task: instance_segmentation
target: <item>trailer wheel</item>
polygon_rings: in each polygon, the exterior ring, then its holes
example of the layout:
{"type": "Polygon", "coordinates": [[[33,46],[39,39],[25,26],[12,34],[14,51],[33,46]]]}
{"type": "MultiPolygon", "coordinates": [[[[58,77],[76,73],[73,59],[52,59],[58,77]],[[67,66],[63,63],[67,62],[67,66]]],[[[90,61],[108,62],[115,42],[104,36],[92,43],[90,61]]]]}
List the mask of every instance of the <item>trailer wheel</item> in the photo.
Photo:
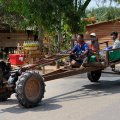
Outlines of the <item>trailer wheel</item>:
{"type": "Polygon", "coordinates": [[[98,82],[99,78],[100,80],[101,74],[101,70],[97,70],[95,71],[87,72],[87,76],[90,81],[93,82],[98,82]]]}
{"type": "Polygon", "coordinates": [[[37,106],[42,99],[44,95],[45,89],[45,85],[43,79],[38,73],[34,72],[25,72],[25,73],[21,75],[16,84],[16,96],[18,100],[19,103],[23,106],[27,108],[29,108],[37,106]]]}

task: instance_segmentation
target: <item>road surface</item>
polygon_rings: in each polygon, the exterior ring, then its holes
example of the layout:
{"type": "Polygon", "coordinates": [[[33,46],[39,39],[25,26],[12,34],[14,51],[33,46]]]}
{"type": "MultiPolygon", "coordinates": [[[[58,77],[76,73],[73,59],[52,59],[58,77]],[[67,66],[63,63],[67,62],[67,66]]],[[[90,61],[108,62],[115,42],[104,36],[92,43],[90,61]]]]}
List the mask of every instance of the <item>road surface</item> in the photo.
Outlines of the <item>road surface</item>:
{"type": "Polygon", "coordinates": [[[119,120],[120,118],[120,75],[105,73],[103,73],[98,83],[92,83],[87,79],[86,74],[83,74],[65,78],[60,79],[52,81],[46,83],[46,89],[45,96],[41,103],[40,103],[38,107],[33,108],[29,109],[26,109],[18,105],[17,99],[16,99],[14,93],[12,96],[8,101],[0,103],[0,120],[119,120]]]}

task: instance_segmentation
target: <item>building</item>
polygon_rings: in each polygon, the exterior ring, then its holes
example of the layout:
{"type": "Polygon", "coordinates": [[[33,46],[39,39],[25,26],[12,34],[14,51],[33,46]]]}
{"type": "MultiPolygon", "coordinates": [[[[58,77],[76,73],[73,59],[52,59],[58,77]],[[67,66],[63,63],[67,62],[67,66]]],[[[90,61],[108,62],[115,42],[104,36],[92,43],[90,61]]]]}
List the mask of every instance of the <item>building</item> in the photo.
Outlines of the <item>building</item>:
{"type": "Polygon", "coordinates": [[[20,43],[23,42],[23,41],[28,39],[28,37],[27,33],[26,33],[23,31],[17,31],[9,26],[8,24],[0,23],[0,47],[4,47],[2,48],[9,47],[16,47],[18,42],[20,43]]]}
{"type": "MultiPolygon", "coordinates": [[[[110,35],[112,31],[117,31],[120,35],[120,19],[115,19],[117,20],[112,20],[103,22],[97,23],[90,25],[89,24],[86,28],[86,32],[85,37],[88,38],[89,38],[89,34],[93,32],[95,32],[96,33],[99,40],[99,42],[109,41],[109,45],[112,45],[113,43],[112,39],[111,41],[111,36],[110,35]]],[[[103,48],[105,46],[102,45],[101,47],[103,48]]]]}

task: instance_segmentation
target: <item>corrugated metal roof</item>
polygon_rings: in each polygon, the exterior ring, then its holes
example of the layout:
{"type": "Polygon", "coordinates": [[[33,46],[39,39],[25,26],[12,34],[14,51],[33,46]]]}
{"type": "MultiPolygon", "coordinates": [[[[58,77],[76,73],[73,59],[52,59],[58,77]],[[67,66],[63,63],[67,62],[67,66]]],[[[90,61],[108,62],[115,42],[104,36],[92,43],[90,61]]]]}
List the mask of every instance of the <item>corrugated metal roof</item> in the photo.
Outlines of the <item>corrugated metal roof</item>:
{"type": "Polygon", "coordinates": [[[116,19],[107,21],[97,22],[99,23],[91,24],[87,25],[87,27],[96,26],[97,25],[104,24],[109,22],[113,22],[120,21],[120,18],[116,19]]]}

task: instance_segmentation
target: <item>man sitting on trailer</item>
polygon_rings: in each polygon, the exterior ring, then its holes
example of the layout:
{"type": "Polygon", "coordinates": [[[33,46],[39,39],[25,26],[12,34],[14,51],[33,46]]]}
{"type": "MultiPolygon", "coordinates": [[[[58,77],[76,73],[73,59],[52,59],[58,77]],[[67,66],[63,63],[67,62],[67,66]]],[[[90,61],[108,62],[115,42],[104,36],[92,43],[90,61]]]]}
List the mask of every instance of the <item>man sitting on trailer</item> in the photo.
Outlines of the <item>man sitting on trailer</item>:
{"type": "Polygon", "coordinates": [[[84,38],[83,34],[78,34],[77,39],[78,44],[76,44],[70,52],[71,56],[70,54],[70,62],[72,67],[80,67],[83,62],[87,62],[88,56],[87,58],[89,51],[89,46],[84,42],[84,38]]]}
{"type": "MultiPolygon", "coordinates": [[[[118,37],[118,32],[115,32],[115,31],[111,33],[111,37],[114,43],[113,44],[112,49],[120,48],[120,41],[118,37]]],[[[111,67],[113,72],[114,70],[115,72],[115,65],[113,65],[111,67]]]]}
{"type": "Polygon", "coordinates": [[[118,32],[112,32],[111,35],[113,42],[114,42],[113,45],[112,49],[120,48],[120,40],[118,38],[118,32]]]}
{"type": "Polygon", "coordinates": [[[93,52],[98,53],[99,53],[100,48],[99,47],[98,39],[95,33],[91,33],[90,36],[91,42],[91,46],[90,46],[93,52]]]}
{"type": "Polygon", "coordinates": [[[89,46],[91,50],[91,51],[96,57],[97,61],[99,61],[99,51],[100,51],[98,39],[95,33],[91,33],[90,35],[91,45],[89,46]]]}

